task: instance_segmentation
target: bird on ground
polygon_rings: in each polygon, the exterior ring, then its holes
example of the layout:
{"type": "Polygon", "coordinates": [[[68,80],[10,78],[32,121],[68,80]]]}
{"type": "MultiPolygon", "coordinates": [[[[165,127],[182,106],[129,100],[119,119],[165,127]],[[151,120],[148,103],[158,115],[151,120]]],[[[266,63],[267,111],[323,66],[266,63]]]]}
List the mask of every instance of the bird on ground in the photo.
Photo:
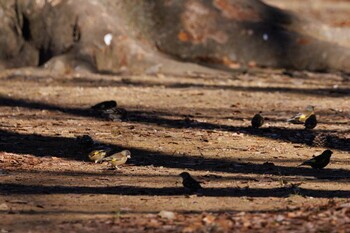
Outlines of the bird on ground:
{"type": "Polygon", "coordinates": [[[262,112],[260,111],[259,113],[255,114],[251,121],[251,124],[253,128],[257,128],[261,127],[264,123],[264,118],[261,114],[262,112]]]}
{"type": "Polygon", "coordinates": [[[80,145],[84,146],[89,147],[93,146],[95,142],[94,141],[89,135],[81,135],[83,136],[78,136],[77,135],[76,140],[80,145]]]}
{"type": "Polygon", "coordinates": [[[311,159],[306,161],[299,165],[300,166],[306,165],[310,166],[315,169],[321,169],[325,167],[329,164],[331,156],[333,153],[332,151],[327,149],[321,154],[311,159]]]}
{"type": "Polygon", "coordinates": [[[306,130],[307,129],[312,129],[316,127],[318,122],[317,121],[316,115],[315,114],[311,114],[313,115],[309,115],[311,116],[307,118],[304,124],[306,130]]]}
{"type": "Polygon", "coordinates": [[[123,151],[116,153],[113,154],[109,156],[102,159],[102,161],[106,161],[110,164],[117,169],[119,169],[119,167],[118,166],[126,163],[127,160],[131,158],[131,152],[128,150],[123,150],[123,151]]]}
{"type": "Polygon", "coordinates": [[[185,188],[192,192],[196,192],[202,188],[200,184],[201,183],[197,181],[187,172],[183,172],[179,175],[181,176],[183,180],[182,183],[185,188]]]}
{"type": "Polygon", "coordinates": [[[107,156],[110,151],[110,149],[97,149],[99,150],[94,150],[90,152],[88,156],[90,160],[96,162],[94,163],[98,163],[100,162],[107,156]]]}
{"type": "Polygon", "coordinates": [[[123,108],[110,108],[112,109],[107,109],[100,112],[100,114],[102,117],[112,121],[121,121],[126,119],[127,117],[127,111],[123,108]]]}
{"type": "Polygon", "coordinates": [[[127,111],[123,108],[121,108],[117,107],[117,102],[113,100],[108,100],[110,101],[105,101],[98,103],[95,105],[91,107],[93,113],[102,118],[113,121],[122,121],[127,119],[127,111]]]}
{"type": "Polygon", "coordinates": [[[110,101],[105,101],[98,103],[95,105],[91,107],[91,109],[96,110],[105,110],[113,108],[116,108],[117,106],[117,102],[113,100],[108,100],[110,101]]]}
{"type": "Polygon", "coordinates": [[[287,120],[289,122],[295,124],[304,124],[307,119],[312,115],[314,114],[314,109],[315,107],[311,105],[308,105],[304,111],[299,113],[287,120]]]}

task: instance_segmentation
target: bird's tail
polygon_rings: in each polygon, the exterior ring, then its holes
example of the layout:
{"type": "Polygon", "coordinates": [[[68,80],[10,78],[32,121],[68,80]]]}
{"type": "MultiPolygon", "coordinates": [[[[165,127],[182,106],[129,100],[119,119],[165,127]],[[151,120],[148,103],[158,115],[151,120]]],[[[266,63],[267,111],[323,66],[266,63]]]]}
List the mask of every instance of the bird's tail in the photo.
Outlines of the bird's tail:
{"type": "Polygon", "coordinates": [[[290,119],[287,119],[287,122],[291,123],[296,119],[292,118],[288,118],[290,119]]]}
{"type": "Polygon", "coordinates": [[[300,121],[299,118],[298,118],[292,117],[294,118],[290,118],[286,121],[289,123],[298,124],[302,124],[304,123],[300,121]]]}
{"type": "Polygon", "coordinates": [[[105,157],[100,160],[102,161],[111,161],[113,158],[109,156],[107,157],[105,157]]]}
{"type": "Polygon", "coordinates": [[[299,167],[300,166],[308,165],[310,165],[314,164],[310,161],[306,161],[301,164],[297,166],[299,167]]]}
{"type": "Polygon", "coordinates": [[[306,165],[308,165],[308,161],[306,161],[302,163],[297,166],[298,167],[306,165]]]}

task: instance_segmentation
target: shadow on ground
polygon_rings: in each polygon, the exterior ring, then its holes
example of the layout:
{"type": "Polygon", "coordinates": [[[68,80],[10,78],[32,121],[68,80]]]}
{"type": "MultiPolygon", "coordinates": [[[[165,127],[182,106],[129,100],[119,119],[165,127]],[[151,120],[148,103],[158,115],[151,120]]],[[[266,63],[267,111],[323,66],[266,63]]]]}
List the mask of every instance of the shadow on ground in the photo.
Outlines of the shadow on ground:
{"type": "Polygon", "coordinates": [[[63,80],[47,79],[47,77],[29,77],[13,75],[6,78],[7,80],[31,82],[42,82],[54,85],[56,81],[61,86],[100,87],[133,87],[131,86],[140,87],[157,87],[177,89],[198,88],[205,90],[229,90],[246,92],[285,93],[290,93],[315,96],[342,97],[350,96],[350,88],[303,88],[297,87],[293,88],[287,87],[271,87],[249,86],[231,85],[209,84],[199,84],[196,79],[196,83],[161,82],[146,80],[145,81],[128,79],[129,78],[123,78],[116,80],[95,77],[93,78],[75,77],[63,80]]]}
{"type": "MultiPolygon", "coordinates": [[[[0,190],[0,194],[4,195],[23,194],[29,195],[36,194],[95,194],[102,195],[100,194],[121,195],[135,195],[140,196],[144,195],[149,196],[155,195],[160,196],[172,196],[185,195],[189,194],[182,188],[171,187],[157,188],[130,186],[97,187],[64,186],[29,185],[20,184],[2,183],[2,189],[0,190]]],[[[240,197],[244,196],[249,197],[287,197],[295,194],[312,197],[325,197],[332,198],[336,197],[343,198],[349,197],[350,191],[330,190],[316,190],[292,187],[284,187],[282,188],[261,189],[253,188],[204,188],[199,195],[209,197],[240,197]]]]}
{"type": "MultiPolygon", "coordinates": [[[[236,132],[263,137],[275,140],[279,140],[289,142],[305,144],[310,146],[314,146],[314,140],[319,134],[323,134],[324,139],[321,146],[345,151],[350,151],[350,139],[339,137],[335,131],[321,130],[315,130],[311,131],[300,129],[295,129],[274,127],[255,129],[248,127],[233,126],[222,124],[204,122],[200,122],[186,117],[183,119],[171,119],[158,115],[157,112],[147,111],[135,111],[127,109],[127,117],[128,121],[132,122],[152,124],[170,128],[186,128],[212,130],[218,130],[236,132]]],[[[12,98],[0,96],[0,106],[21,107],[32,109],[58,111],[68,114],[99,119],[103,119],[102,115],[97,115],[88,108],[79,108],[63,107],[51,104],[12,98]]],[[[40,141],[46,140],[40,139],[40,135],[36,138],[40,141]]]]}
{"type": "MultiPolygon", "coordinates": [[[[231,173],[256,174],[268,174],[288,176],[294,175],[297,176],[311,176],[320,179],[341,180],[350,176],[350,171],[339,169],[325,169],[321,172],[313,169],[302,167],[277,166],[272,164],[263,163],[267,161],[261,161],[261,164],[245,163],[232,161],[221,159],[204,158],[200,156],[191,155],[181,156],[181,157],[149,150],[143,150],[135,148],[127,148],[132,152],[133,156],[129,162],[135,166],[160,166],[172,168],[211,171],[217,171],[231,173]]],[[[19,154],[31,154],[37,156],[44,156],[51,155],[63,157],[76,160],[87,160],[88,148],[83,147],[73,138],[35,135],[31,134],[27,135],[0,130],[0,142],[2,147],[2,151],[19,154]]],[[[104,144],[99,144],[108,147],[114,150],[119,150],[124,149],[114,144],[104,144]]]]}

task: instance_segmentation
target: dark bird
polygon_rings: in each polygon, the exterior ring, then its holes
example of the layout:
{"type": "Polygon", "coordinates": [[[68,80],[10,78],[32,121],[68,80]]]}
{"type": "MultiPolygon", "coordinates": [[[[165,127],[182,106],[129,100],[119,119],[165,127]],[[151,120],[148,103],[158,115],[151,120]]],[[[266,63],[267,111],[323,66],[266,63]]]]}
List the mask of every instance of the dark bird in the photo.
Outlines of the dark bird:
{"type": "Polygon", "coordinates": [[[312,115],[314,114],[314,106],[308,105],[304,111],[299,113],[287,120],[289,122],[295,124],[304,124],[307,119],[312,115]]]}
{"type": "Polygon", "coordinates": [[[321,169],[325,167],[329,164],[330,160],[330,158],[333,153],[331,150],[325,150],[323,153],[311,159],[306,161],[299,165],[299,166],[308,165],[315,169],[321,169]]]}
{"type": "Polygon", "coordinates": [[[77,135],[76,140],[80,145],[84,146],[89,147],[93,146],[95,142],[94,141],[89,135],[81,135],[83,136],[78,136],[77,135]]]}
{"type": "Polygon", "coordinates": [[[117,107],[117,102],[113,100],[109,100],[111,101],[107,101],[101,102],[91,107],[93,113],[102,118],[113,121],[123,121],[127,119],[127,111],[123,108],[121,108],[117,107]]]}
{"type": "Polygon", "coordinates": [[[113,100],[108,100],[110,101],[105,101],[98,103],[95,105],[91,107],[91,109],[96,110],[105,110],[115,108],[117,107],[117,102],[113,100]]]}
{"type": "Polygon", "coordinates": [[[306,119],[305,124],[304,122],[305,129],[312,129],[316,127],[317,125],[317,121],[316,116],[317,115],[313,114],[311,115],[310,116],[310,117],[306,119]]]}
{"type": "Polygon", "coordinates": [[[115,121],[122,121],[127,119],[127,111],[123,108],[110,108],[112,109],[108,109],[100,111],[100,116],[108,120],[115,121]]]}
{"type": "Polygon", "coordinates": [[[200,182],[196,181],[188,172],[183,172],[179,175],[181,176],[183,180],[182,183],[184,187],[192,192],[196,192],[201,189],[202,189],[200,182]]]}
{"type": "Polygon", "coordinates": [[[257,128],[261,127],[264,123],[264,117],[260,114],[263,112],[258,112],[260,113],[255,114],[251,121],[251,124],[253,128],[257,128]]]}

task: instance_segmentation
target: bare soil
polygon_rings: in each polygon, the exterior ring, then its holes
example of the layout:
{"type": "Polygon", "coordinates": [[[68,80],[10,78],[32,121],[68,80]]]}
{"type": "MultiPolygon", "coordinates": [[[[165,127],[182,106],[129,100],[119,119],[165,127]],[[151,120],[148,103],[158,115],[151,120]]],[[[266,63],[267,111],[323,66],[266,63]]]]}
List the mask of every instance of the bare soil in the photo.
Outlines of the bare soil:
{"type": "Polygon", "coordinates": [[[222,232],[267,231],[350,232],[350,132],[349,128],[350,96],[350,76],[343,74],[317,73],[263,69],[253,69],[243,73],[232,73],[212,75],[189,72],[180,76],[158,75],[143,76],[78,74],[56,75],[40,69],[27,68],[0,72],[0,232],[222,232]],[[97,142],[115,150],[129,149],[133,157],[119,170],[111,170],[107,164],[96,164],[88,161],[87,155],[91,149],[79,143],[75,137],[88,134],[97,142]],[[119,107],[125,108],[128,114],[125,121],[110,121],[93,113],[89,107],[104,100],[116,100],[119,107]],[[287,124],[286,120],[310,104],[316,106],[316,112],[319,122],[315,129],[306,131],[302,125],[287,124]],[[306,167],[297,167],[301,162],[321,152],[327,148],[334,152],[330,163],[324,170],[316,170],[306,167]],[[186,171],[202,182],[203,192],[191,196],[182,186],[179,173],[186,171]],[[261,129],[250,128],[250,118],[261,110],[267,120],[261,129]],[[176,215],[170,219],[158,215],[161,210],[171,211],[176,215]]]}
{"type": "MultiPolygon", "coordinates": [[[[131,76],[75,75],[55,76],[42,70],[24,69],[3,72],[1,76],[1,152],[1,224],[4,231],[26,231],[30,229],[37,232],[74,230],[79,231],[99,228],[127,231],[147,229],[160,232],[184,229],[198,217],[200,227],[209,227],[203,220],[208,214],[224,219],[233,226],[246,215],[284,215],[312,207],[317,210],[331,199],[338,205],[346,203],[350,195],[349,174],[350,133],[349,128],[350,85],[349,78],[343,75],[300,72],[284,73],[278,70],[255,70],[250,73],[215,76],[197,75],[186,75],[179,77],[159,76],[131,76]],[[132,159],[118,171],[109,169],[108,164],[95,164],[87,160],[89,149],[77,143],[76,136],[89,134],[93,139],[116,150],[129,149],[132,153],[132,159]],[[127,120],[120,122],[108,121],[91,113],[90,106],[101,101],[115,99],[128,113],[127,120]],[[314,130],[305,130],[302,125],[290,125],[285,120],[309,104],[315,105],[319,123],[314,130]],[[321,152],[326,148],[330,148],[335,152],[330,165],[322,170],[296,166],[313,155],[321,152]],[[185,170],[203,182],[204,189],[200,195],[190,195],[183,189],[178,174],[185,170]],[[267,119],[262,129],[251,129],[250,118],[261,110],[267,119]],[[174,211],[178,219],[166,221],[156,215],[162,210],[174,211]]],[[[275,220],[262,217],[268,223],[275,220]]]]}

